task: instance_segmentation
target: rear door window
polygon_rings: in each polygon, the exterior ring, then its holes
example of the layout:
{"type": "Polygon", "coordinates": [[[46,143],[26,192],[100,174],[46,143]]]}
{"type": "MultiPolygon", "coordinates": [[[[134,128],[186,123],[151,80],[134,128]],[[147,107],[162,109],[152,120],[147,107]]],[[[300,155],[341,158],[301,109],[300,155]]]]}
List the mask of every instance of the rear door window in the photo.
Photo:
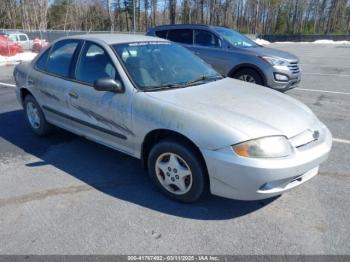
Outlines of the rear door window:
{"type": "Polygon", "coordinates": [[[173,30],[169,30],[168,36],[168,40],[180,43],[193,45],[193,30],[191,29],[175,29],[173,30]]]}
{"type": "Polygon", "coordinates": [[[71,64],[73,56],[76,50],[79,43],[79,41],[73,40],[63,40],[61,41],[56,43],[53,48],[50,54],[47,63],[47,67],[46,65],[47,72],[55,74],[60,76],[67,77],[69,76],[70,72],[71,64]]]}
{"type": "Polygon", "coordinates": [[[195,35],[194,40],[196,45],[198,45],[208,47],[219,47],[221,46],[221,42],[219,38],[217,36],[206,30],[195,30],[195,35]]]}
{"type": "Polygon", "coordinates": [[[104,49],[98,45],[90,42],[86,42],[82,51],[79,62],[76,69],[76,80],[87,83],[92,85],[97,80],[102,78],[106,78],[119,79],[116,69],[111,59],[104,49]]]}
{"type": "Polygon", "coordinates": [[[156,30],[155,35],[161,38],[166,39],[167,34],[168,30],[159,30],[161,31],[157,31],[156,30]]]}

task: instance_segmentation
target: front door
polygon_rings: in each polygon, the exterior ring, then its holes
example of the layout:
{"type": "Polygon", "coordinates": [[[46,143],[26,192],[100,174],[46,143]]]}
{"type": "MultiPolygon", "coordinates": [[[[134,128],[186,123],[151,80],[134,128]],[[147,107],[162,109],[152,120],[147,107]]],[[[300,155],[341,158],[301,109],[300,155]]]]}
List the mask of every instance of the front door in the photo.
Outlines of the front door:
{"type": "Polygon", "coordinates": [[[194,32],[194,45],[189,48],[194,52],[194,53],[205,61],[218,71],[220,74],[225,75],[227,71],[225,66],[227,63],[227,59],[230,59],[227,55],[227,51],[222,46],[222,41],[215,35],[209,31],[200,29],[196,29],[194,32]]]}
{"type": "Polygon", "coordinates": [[[92,42],[86,41],[82,48],[79,60],[76,67],[75,74],[75,82],[71,82],[71,86],[69,90],[69,106],[72,118],[76,120],[77,124],[82,132],[90,138],[96,141],[132,155],[132,143],[134,134],[131,129],[131,102],[132,94],[127,90],[123,93],[118,93],[106,91],[98,91],[94,89],[93,85],[96,80],[103,78],[111,78],[122,82],[114,64],[109,55],[104,48],[97,44],[92,42]]]}
{"type": "Polygon", "coordinates": [[[19,34],[18,36],[19,40],[18,38],[18,45],[19,43],[24,50],[29,50],[31,48],[29,39],[28,39],[27,35],[21,34],[19,34]]]}

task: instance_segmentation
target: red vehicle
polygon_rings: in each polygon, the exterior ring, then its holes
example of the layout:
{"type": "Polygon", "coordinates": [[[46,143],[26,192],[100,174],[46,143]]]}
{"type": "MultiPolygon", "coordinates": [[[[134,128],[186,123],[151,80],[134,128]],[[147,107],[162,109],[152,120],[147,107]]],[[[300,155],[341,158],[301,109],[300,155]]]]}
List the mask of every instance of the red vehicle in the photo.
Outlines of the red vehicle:
{"type": "Polygon", "coordinates": [[[46,48],[49,44],[46,40],[37,38],[36,37],[33,41],[32,50],[34,52],[39,52],[44,48],[46,48]]]}
{"type": "Polygon", "coordinates": [[[0,55],[3,56],[12,56],[23,52],[23,50],[21,46],[19,44],[15,43],[9,39],[6,35],[2,34],[0,34],[0,55]]]}

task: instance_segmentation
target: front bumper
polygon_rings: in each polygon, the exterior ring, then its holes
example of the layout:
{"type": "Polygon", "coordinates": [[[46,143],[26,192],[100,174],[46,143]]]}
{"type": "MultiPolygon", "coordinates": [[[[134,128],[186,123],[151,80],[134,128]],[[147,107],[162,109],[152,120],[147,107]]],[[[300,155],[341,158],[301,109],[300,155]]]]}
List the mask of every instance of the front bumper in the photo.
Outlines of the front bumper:
{"type": "Polygon", "coordinates": [[[294,78],[289,78],[289,80],[285,82],[280,81],[276,81],[274,78],[269,80],[268,82],[268,86],[276,90],[284,92],[291,89],[296,88],[299,84],[301,80],[301,76],[300,75],[296,76],[288,76],[294,78]]]}
{"type": "Polygon", "coordinates": [[[21,98],[20,89],[16,83],[16,86],[15,91],[17,100],[19,104],[23,106],[22,102],[23,102],[21,98]]]}
{"type": "Polygon", "coordinates": [[[281,194],[307,181],[317,174],[319,165],[326,160],[330,151],[332,143],[332,135],[326,127],[323,126],[319,139],[315,142],[304,147],[294,148],[294,154],[288,157],[273,159],[256,159],[237,156],[230,147],[214,151],[210,150],[201,150],[207,165],[210,183],[210,190],[212,194],[228,198],[243,200],[258,200],[273,197],[281,194]]]}
{"type": "Polygon", "coordinates": [[[293,71],[287,67],[280,68],[276,68],[271,66],[267,68],[267,72],[264,74],[270,77],[267,77],[266,81],[267,86],[276,90],[283,91],[283,92],[296,87],[298,86],[301,80],[301,73],[299,65],[297,65],[298,67],[297,71],[293,71]],[[288,81],[277,81],[275,75],[278,74],[283,75],[287,77],[288,77],[288,81]]]}

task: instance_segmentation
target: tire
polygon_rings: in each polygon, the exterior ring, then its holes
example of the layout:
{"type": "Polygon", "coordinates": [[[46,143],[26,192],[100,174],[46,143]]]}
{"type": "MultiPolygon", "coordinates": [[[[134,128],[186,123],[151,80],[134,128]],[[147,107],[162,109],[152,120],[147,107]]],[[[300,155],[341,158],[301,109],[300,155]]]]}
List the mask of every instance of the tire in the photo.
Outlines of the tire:
{"type": "Polygon", "coordinates": [[[51,126],[46,120],[42,110],[40,106],[32,95],[27,95],[26,97],[25,95],[23,106],[24,104],[24,109],[27,121],[30,127],[35,134],[39,136],[43,136],[49,133],[51,126]]]}
{"type": "Polygon", "coordinates": [[[190,203],[198,200],[206,195],[208,186],[206,172],[204,167],[194,150],[190,146],[175,140],[165,139],[154,146],[151,150],[148,159],[148,170],[152,181],[160,190],[162,192],[170,198],[181,202],[190,203]],[[190,176],[185,174],[190,173],[190,176]],[[171,158],[172,155],[175,158],[171,158]]]}
{"type": "Polygon", "coordinates": [[[234,72],[233,78],[244,81],[257,84],[260,85],[265,85],[261,76],[256,70],[248,68],[238,70],[235,74],[234,72]]]}

